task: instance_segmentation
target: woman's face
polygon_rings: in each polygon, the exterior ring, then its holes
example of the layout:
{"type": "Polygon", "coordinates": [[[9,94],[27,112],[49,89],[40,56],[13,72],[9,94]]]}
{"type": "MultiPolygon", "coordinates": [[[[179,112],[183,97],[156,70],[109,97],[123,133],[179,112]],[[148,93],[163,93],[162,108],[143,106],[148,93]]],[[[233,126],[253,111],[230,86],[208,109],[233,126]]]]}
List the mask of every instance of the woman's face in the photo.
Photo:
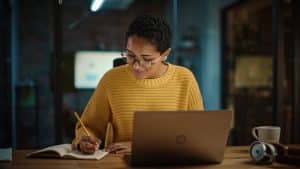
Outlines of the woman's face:
{"type": "Polygon", "coordinates": [[[160,76],[165,72],[167,68],[166,64],[162,63],[170,52],[170,49],[169,49],[161,55],[154,45],[150,43],[147,39],[140,37],[136,35],[133,35],[128,38],[126,49],[124,52],[124,56],[126,57],[128,63],[132,68],[133,72],[132,72],[137,79],[142,79],[155,78],[160,76]]]}

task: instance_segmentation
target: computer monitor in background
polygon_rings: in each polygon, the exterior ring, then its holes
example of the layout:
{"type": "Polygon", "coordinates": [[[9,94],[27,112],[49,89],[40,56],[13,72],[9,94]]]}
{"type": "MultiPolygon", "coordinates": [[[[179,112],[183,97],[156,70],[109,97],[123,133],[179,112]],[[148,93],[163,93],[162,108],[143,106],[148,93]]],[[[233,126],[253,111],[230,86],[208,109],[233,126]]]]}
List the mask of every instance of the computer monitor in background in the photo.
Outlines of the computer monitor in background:
{"type": "Polygon", "coordinates": [[[113,68],[114,59],[119,58],[120,58],[120,53],[122,52],[116,51],[80,51],[75,53],[75,57],[74,76],[74,85],[76,89],[95,89],[99,81],[102,77],[109,69],[113,68]]]}

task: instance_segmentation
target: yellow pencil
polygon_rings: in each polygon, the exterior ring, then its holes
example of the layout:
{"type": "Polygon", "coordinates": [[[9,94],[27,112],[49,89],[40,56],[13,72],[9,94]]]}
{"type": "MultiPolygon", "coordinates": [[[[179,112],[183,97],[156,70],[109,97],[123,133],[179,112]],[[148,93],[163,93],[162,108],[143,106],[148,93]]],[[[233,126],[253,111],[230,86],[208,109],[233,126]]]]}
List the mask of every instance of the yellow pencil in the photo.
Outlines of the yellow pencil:
{"type": "Polygon", "coordinates": [[[90,135],[84,124],[81,120],[78,114],[76,113],[78,112],[74,112],[74,114],[78,121],[80,123],[84,130],[88,137],[89,135],[90,137],[90,135]]]}
{"type": "Polygon", "coordinates": [[[112,140],[109,140],[110,138],[111,122],[110,124],[110,121],[107,125],[106,130],[105,140],[104,145],[105,149],[107,147],[109,143],[107,142],[112,140]]]}

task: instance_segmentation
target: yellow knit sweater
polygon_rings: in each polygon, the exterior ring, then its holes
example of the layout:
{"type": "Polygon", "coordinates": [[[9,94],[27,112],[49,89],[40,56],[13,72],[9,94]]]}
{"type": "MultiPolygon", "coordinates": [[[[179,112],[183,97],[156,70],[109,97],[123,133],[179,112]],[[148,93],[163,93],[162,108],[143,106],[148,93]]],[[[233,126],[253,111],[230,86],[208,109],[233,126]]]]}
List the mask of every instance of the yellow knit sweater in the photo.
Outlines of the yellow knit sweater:
{"type": "MultiPolygon", "coordinates": [[[[101,80],[89,101],[81,117],[81,119],[91,134],[96,137],[104,141],[107,123],[111,122],[113,129],[113,142],[126,141],[130,141],[132,134],[133,115],[134,111],[149,110],[204,110],[202,100],[199,88],[192,72],[185,68],[176,65],[168,64],[168,69],[164,75],[158,78],[137,80],[132,73],[130,65],[125,65],[114,68],[107,72],[101,80]]],[[[77,145],[79,140],[84,133],[83,129],[78,122],[76,125],[76,136],[73,141],[73,145],[77,145]]]]}

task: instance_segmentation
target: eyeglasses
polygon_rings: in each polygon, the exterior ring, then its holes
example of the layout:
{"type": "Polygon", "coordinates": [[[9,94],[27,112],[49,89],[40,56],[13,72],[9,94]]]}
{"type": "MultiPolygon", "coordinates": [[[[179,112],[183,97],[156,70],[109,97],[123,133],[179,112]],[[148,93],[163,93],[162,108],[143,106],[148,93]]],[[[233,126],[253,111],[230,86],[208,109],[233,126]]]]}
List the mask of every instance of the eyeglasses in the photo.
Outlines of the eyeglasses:
{"type": "Polygon", "coordinates": [[[147,68],[148,69],[152,67],[152,65],[156,64],[158,62],[156,61],[160,59],[160,57],[153,59],[140,59],[142,60],[137,59],[137,56],[133,54],[129,53],[125,51],[126,52],[122,52],[121,55],[126,61],[128,64],[132,65],[136,63],[138,63],[138,65],[144,68],[147,68]]]}

